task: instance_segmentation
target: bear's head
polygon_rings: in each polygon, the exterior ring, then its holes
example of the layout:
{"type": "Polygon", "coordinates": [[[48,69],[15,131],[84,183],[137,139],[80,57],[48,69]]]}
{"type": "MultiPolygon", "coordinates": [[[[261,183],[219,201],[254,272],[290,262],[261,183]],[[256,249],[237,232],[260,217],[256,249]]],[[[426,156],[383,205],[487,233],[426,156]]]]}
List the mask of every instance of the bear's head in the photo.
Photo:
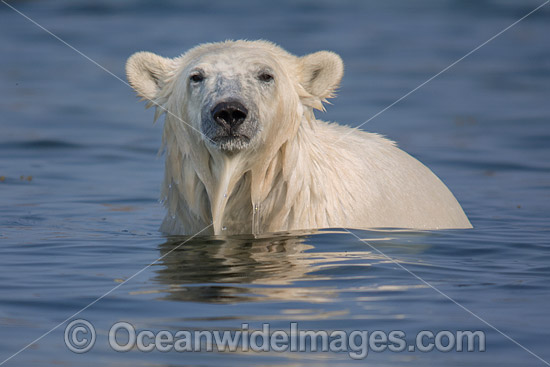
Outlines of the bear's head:
{"type": "Polygon", "coordinates": [[[300,57],[293,56],[275,45],[265,41],[228,41],[220,43],[203,44],[174,59],[164,58],[149,52],[138,52],[129,58],[126,68],[129,81],[140,97],[149,101],[148,106],[157,106],[157,116],[165,112],[168,120],[185,130],[189,140],[203,143],[209,151],[228,154],[277,148],[296,133],[305,115],[314,108],[322,109],[322,102],[331,96],[338,86],[343,74],[343,64],[339,56],[331,52],[323,51],[300,57]]]}

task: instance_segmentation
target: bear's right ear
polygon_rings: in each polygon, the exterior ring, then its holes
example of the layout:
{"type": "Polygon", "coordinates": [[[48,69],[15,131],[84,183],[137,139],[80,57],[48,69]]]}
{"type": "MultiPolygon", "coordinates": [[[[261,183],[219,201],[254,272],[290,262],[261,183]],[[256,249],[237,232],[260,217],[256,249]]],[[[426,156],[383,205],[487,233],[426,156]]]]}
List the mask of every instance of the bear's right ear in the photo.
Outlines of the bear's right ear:
{"type": "Polygon", "coordinates": [[[327,98],[333,97],[335,91],[338,87],[343,75],[344,69],[342,59],[335,53],[328,51],[322,51],[304,56],[300,58],[301,74],[300,82],[303,88],[309,93],[310,97],[303,100],[308,104],[317,109],[323,109],[322,102],[325,102],[327,98]]]}
{"type": "Polygon", "coordinates": [[[137,52],[130,57],[126,64],[126,72],[129,83],[134,88],[138,95],[144,99],[151,100],[156,98],[160,89],[164,86],[166,77],[173,68],[173,60],[162,57],[150,52],[137,52]]]}

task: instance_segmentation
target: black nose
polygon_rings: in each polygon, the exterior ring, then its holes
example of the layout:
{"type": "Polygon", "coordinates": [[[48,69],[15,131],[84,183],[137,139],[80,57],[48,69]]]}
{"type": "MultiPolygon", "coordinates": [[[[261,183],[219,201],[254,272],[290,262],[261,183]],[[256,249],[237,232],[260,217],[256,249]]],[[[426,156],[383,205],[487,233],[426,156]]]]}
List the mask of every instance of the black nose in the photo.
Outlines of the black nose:
{"type": "Polygon", "coordinates": [[[239,102],[235,101],[229,101],[225,102],[222,102],[216,105],[212,110],[212,116],[215,122],[221,126],[225,128],[234,128],[238,126],[243,123],[247,116],[248,111],[244,105],[239,102]]]}

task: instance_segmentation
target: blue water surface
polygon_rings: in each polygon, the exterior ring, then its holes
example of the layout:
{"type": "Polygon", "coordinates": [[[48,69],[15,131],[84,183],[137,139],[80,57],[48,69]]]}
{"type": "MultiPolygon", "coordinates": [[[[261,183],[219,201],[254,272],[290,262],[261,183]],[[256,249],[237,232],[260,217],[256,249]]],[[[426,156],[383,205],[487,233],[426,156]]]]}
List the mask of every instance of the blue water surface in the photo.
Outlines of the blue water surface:
{"type": "Polygon", "coordinates": [[[173,58],[196,44],[229,39],[269,39],[298,56],[325,49],[341,54],[347,69],[337,97],[318,118],[358,126],[544,2],[540,1],[327,1],[270,1],[66,1],[6,1],[29,19],[0,2],[0,364],[7,366],[339,366],[351,365],[404,366],[549,366],[550,236],[550,4],[545,6],[364,125],[363,130],[385,134],[432,169],[452,190],[476,228],[433,232],[332,230],[251,237],[168,238],[157,232],[164,213],[158,199],[164,163],[158,156],[162,124],[152,125],[153,110],[145,110],[125,81],[124,63],[133,52],[147,50],[173,58]],[[167,352],[113,351],[107,343],[110,326],[124,320],[141,330],[239,330],[244,322],[254,331],[269,323],[272,329],[288,330],[293,321],[303,330],[333,330],[404,331],[411,342],[419,331],[481,330],[486,334],[486,352],[370,352],[364,360],[354,360],[345,352],[167,352]],[[96,328],[96,343],[89,352],[77,355],[64,345],[65,320],[86,319],[96,328]],[[66,42],[62,43],[30,19],[66,42]]]}

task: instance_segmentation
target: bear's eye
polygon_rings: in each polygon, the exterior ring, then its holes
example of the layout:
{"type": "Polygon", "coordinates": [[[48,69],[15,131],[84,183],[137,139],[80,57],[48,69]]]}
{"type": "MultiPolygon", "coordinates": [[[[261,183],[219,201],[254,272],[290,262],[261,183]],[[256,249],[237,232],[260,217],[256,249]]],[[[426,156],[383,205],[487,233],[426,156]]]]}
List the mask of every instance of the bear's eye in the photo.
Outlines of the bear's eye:
{"type": "Polygon", "coordinates": [[[204,80],[204,75],[203,75],[199,73],[195,73],[190,76],[190,80],[195,83],[198,83],[204,80]]]}
{"type": "Polygon", "coordinates": [[[263,72],[258,75],[258,79],[263,82],[267,82],[266,83],[271,81],[274,79],[273,75],[267,72],[263,72]]]}

